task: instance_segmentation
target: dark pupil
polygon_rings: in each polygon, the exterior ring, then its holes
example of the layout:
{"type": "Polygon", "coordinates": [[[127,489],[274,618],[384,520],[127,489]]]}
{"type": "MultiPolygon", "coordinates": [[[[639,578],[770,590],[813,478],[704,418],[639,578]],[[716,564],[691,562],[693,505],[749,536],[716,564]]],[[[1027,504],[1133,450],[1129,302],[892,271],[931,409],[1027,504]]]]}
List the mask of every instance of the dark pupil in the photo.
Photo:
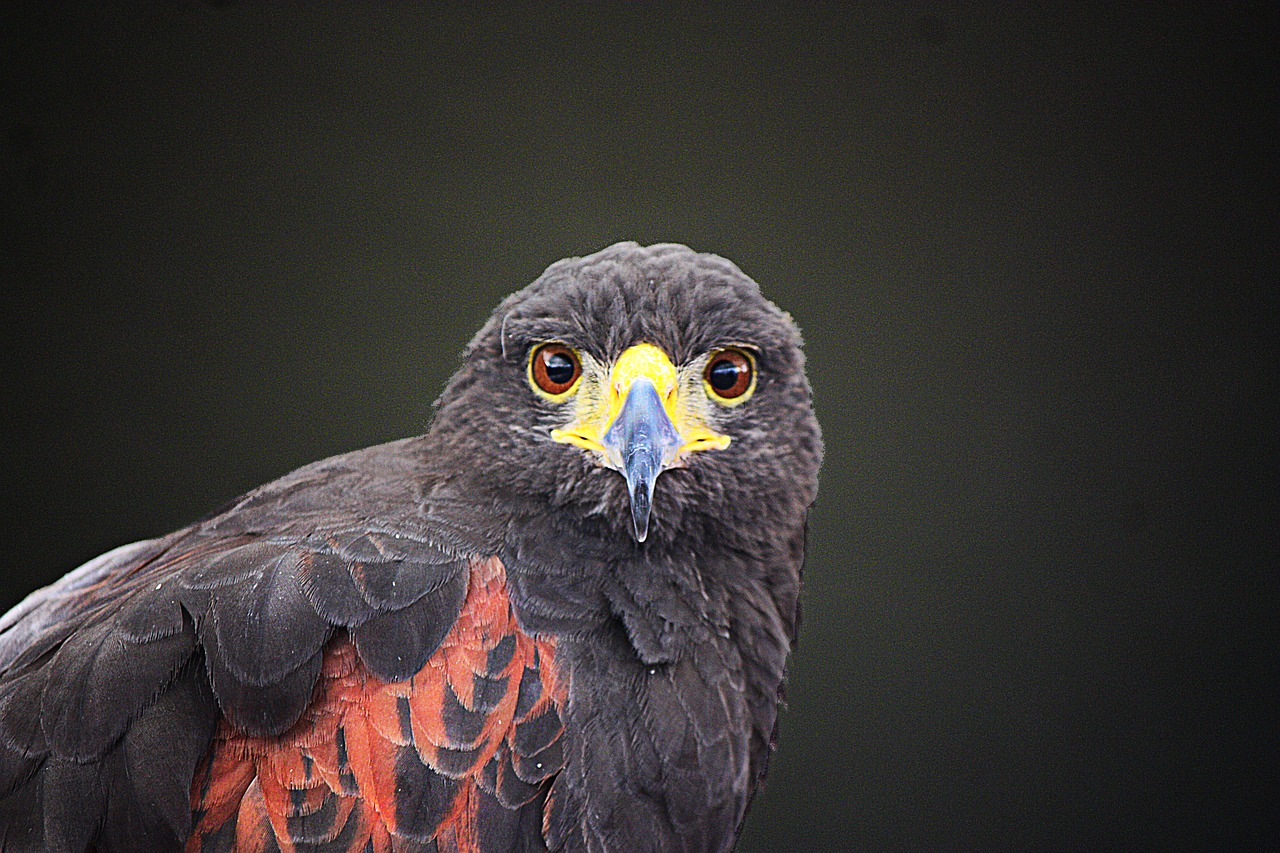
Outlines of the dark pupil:
{"type": "Polygon", "coordinates": [[[727,391],[735,386],[740,372],[740,366],[727,359],[715,362],[712,366],[709,375],[709,380],[712,387],[719,391],[727,391]]]}
{"type": "Polygon", "coordinates": [[[573,379],[574,367],[572,360],[565,354],[557,352],[546,355],[544,362],[547,377],[553,383],[557,385],[567,384],[573,379]]]}

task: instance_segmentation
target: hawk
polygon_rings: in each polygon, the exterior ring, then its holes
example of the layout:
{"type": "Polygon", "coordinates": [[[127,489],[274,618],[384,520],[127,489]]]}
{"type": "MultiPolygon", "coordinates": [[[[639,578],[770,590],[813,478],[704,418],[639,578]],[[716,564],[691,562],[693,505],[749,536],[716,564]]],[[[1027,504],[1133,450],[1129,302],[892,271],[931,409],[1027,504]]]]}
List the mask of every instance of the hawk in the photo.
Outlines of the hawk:
{"type": "Polygon", "coordinates": [[[32,595],[0,619],[0,847],[5,851],[711,851],[731,849],[774,746],[785,664],[796,632],[807,510],[815,498],[822,451],[797,328],[733,263],[678,245],[618,244],[586,257],[562,260],[501,304],[468,346],[425,434],[315,462],[252,491],[189,527],[106,553],[32,595]]]}

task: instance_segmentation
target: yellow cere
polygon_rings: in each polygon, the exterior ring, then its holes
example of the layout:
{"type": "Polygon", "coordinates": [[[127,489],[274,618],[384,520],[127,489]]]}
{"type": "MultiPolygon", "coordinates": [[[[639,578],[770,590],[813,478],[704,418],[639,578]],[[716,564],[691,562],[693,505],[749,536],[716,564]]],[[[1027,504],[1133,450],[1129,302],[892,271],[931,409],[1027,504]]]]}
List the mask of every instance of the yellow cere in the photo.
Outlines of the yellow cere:
{"type": "Polygon", "coordinates": [[[564,428],[550,431],[554,440],[602,453],[606,453],[601,440],[622,409],[633,382],[642,377],[649,379],[657,391],[666,412],[682,439],[677,458],[687,452],[727,448],[731,437],[712,431],[705,424],[707,399],[701,388],[701,370],[688,367],[679,370],[661,348],[642,342],[627,349],[612,366],[607,377],[590,375],[585,363],[575,420],[564,428]],[[598,388],[607,382],[607,389],[598,388]]]}

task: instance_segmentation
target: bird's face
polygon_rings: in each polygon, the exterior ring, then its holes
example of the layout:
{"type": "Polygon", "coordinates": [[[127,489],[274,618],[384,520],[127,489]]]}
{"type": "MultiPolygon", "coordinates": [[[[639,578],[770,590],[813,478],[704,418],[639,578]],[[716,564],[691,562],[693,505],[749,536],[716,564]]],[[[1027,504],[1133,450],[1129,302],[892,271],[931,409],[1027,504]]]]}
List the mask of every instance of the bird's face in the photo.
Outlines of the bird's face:
{"type": "MultiPolygon", "coordinates": [[[[536,502],[565,512],[622,522],[635,542],[646,542],[654,520],[670,534],[674,521],[707,514],[726,521],[768,508],[792,515],[813,501],[821,444],[804,376],[799,334],[788,317],[760,295],[757,285],[725,260],[679,247],[620,244],[592,256],[554,264],[538,281],[507,299],[469,347],[466,364],[440,399],[436,430],[462,434],[479,467],[536,502]]],[[[740,517],[739,530],[760,523],[740,517]]]]}
{"type": "Polygon", "coordinates": [[[646,341],[629,346],[610,364],[561,342],[542,342],[529,351],[527,377],[533,392],[551,403],[561,405],[569,420],[549,432],[552,440],[581,448],[599,465],[621,473],[626,481],[635,538],[641,543],[647,538],[653,493],[659,474],[673,467],[683,467],[694,453],[726,449],[732,442],[731,436],[719,430],[718,408],[745,404],[755,387],[755,360],[748,345],[719,348],[699,355],[689,363],[677,366],[661,348],[646,341]]]}

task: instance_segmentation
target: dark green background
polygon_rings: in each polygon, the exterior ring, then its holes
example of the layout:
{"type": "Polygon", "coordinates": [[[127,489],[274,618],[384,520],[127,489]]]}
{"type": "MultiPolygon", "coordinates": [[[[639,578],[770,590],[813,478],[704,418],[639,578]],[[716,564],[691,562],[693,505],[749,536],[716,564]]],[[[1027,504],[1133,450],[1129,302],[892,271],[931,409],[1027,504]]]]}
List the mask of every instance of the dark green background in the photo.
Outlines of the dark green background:
{"type": "Polygon", "coordinates": [[[1269,4],[1118,12],[908,3],[855,12],[839,6],[663,9],[640,4],[504,7],[166,3],[3,12],[0,210],[6,339],[2,608],[108,547],[171,530],[246,489],[318,457],[419,432],[464,343],[499,299],[557,260],[622,240],[678,241],[732,258],[803,325],[828,456],[812,521],[802,640],[793,662],[780,753],[749,821],[742,849],[1067,849],[1278,845],[1277,725],[1264,698],[1277,684],[1275,362],[1261,352],[1276,307],[1276,42],[1262,35],[1269,4]]]}

